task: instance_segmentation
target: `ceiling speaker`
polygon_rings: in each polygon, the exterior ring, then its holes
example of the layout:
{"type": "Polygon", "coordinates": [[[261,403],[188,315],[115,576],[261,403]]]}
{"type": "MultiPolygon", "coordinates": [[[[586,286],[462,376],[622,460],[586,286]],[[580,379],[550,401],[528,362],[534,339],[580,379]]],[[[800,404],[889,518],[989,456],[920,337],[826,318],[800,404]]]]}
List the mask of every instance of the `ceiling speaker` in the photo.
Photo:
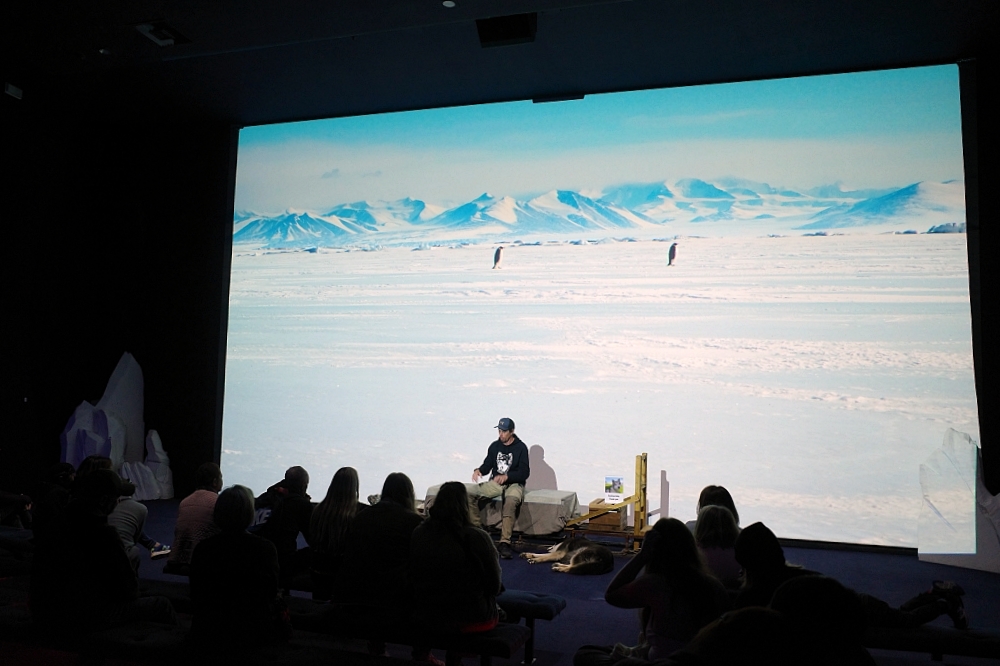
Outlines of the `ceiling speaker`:
{"type": "Polygon", "coordinates": [[[481,19],[477,19],[476,23],[481,46],[486,48],[533,42],[535,38],[537,26],[537,12],[519,14],[481,19]]]}

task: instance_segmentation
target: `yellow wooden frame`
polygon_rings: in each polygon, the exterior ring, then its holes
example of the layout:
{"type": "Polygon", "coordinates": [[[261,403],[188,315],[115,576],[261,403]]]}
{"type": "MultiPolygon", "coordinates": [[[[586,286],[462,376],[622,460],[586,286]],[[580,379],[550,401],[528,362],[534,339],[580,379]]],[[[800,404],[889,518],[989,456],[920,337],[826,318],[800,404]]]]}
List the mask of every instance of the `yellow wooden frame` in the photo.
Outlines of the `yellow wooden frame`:
{"type": "Polygon", "coordinates": [[[647,474],[647,452],[636,456],[635,467],[635,493],[619,503],[608,505],[599,510],[588,513],[566,522],[565,528],[571,528],[585,521],[630,505],[634,506],[634,523],[631,535],[640,539],[648,527],[647,474]]]}

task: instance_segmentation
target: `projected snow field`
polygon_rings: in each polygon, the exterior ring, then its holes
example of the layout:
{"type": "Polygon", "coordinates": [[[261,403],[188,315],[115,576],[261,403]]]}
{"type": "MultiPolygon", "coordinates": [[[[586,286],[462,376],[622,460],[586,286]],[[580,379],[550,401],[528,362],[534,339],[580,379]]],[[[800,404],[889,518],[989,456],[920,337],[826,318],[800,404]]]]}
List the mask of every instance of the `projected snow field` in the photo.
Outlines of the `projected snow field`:
{"type": "Polygon", "coordinates": [[[668,473],[671,515],[691,520],[700,488],[718,483],[731,489],[745,525],[761,519],[783,537],[914,546],[922,501],[918,470],[950,428],[980,438],[973,376],[957,68],[940,67],[609,95],[556,104],[517,103],[423,111],[244,129],[240,137],[226,372],[222,463],[226,480],[262,491],[293,464],[307,467],[314,499],[321,499],[336,468],[352,465],[360,473],[362,496],[379,491],[386,473],[406,471],[421,497],[428,486],[468,478],[494,437],[497,418],[510,416],[552,486],[577,492],[582,505],[603,494],[606,475],[624,476],[629,494],[635,454],[649,453],[651,508],[658,508],[660,468],[668,473]]]}

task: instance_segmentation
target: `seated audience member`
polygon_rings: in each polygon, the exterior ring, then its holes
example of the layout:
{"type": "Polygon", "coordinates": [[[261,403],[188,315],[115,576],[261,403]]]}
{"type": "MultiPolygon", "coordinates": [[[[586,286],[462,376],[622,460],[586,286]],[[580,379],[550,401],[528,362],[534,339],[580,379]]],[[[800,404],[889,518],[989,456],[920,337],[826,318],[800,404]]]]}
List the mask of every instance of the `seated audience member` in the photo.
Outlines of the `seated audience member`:
{"type": "Polygon", "coordinates": [[[89,455],[81,461],[76,471],[75,478],[75,482],[80,480],[92,472],[99,470],[113,470],[113,464],[110,458],[98,455],[89,455]]]}
{"type": "Polygon", "coordinates": [[[730,510],[720,505],[706,505],[699,513],[694,536],[699,549],[711,574],[721,581],[729,589],[737,589],[740,585],[741,567],[735,556],[735,543],[740,531],[730,510]]]}
{"type": "Polygon", "coordinates": [[[176,624],[176,615],[165,597],[139,597],[138,582],[117,531],[106,523],[108,515],[128,488],[114,471],[98,469],[76,480],[71,500],[45,536],[37,542],[31,584],[30,604],[34,619],[60,632],[85,632],[142,620],[176,624]]]}
{"type": "Polygon", "coordinates": [[[149,549],[152,560],[167,556],[170,552],[170,548],[150,538],[144,531],[148,511],[147,506],[131,498],[135,491],[135,486],[129,482],[124,482],[125,491],[114,509],[108,517],[108,524],[115,528],[122,542],[133,568],[137,575],[141,559],[139,545],[149,549]]]}
{"type": "Polygon", "coordinates": [[[923,625],[946,613],[953,622],[956,629],[968,629],[968,620],[961,597],[961,589],[951,583],[936,581],[931,591],[920,594],[904,603],[898,608],[894,608],[884,601],[864,593],[856,593],[862,604],[868,626],[875,627],[886,627],[909,628],[923,625]]]}
{"type": "MultiPolygon", "coordinates": [[[[700,515],[701,510],[708,506],[722,506],[729,509],[738,527],[740,520],[739,515],[732,497],[728,490],[725,487],[716,485],[708,485],[701,491],[696,508],[696,514],[700,515]]],[[[686,522],[687,527],[694,533],[697,520],[686,522]]]]}
{"type": "Polygon", "coordinates": [[[822,605],[823,594],[834,595],[828,591],[834,589],[843,597],[842,588],[854,599],[848,604],[852,610],[850,617],[838,617],[837,621],[843,623],[852,622],[854,626],[860,624],[859,631],[863,633],[865,626],[876,627],[910,628],[920,626],[946,614],[950,616],[957,628],[964,629],[969,627],[960,596],[965,592],[952,582],[936,581],[931,590],[920,594],[896,608],[873,596],[851,590],[834,579],[818,575],[807,578],[821,580],[815,581],[798,582],[799,578],[792,579],[778,587],[771,602],[771,607],[786,613],[803,614],[815,619],[817,625],[830,625],[835,621],[829,616],[835,612],[825,607],[817,608],[813,605],[822,605]]]}
{"type": "MultiPolygon", "coordinates": [[[[612,580],[605,593],[605,600],[615,607],[644,609],[642,630],[648,651],[632,649],[631,656],[644,656],[650,660],[662,659],[682,648],[705,626],[717,618],[729,608],[729,598],[722,584],[707,572],[701,559],[693,536],[682,522],[670,518],[658,520],[645,535],[641,549],[612,580]]],[[[616,663],[623,655],[613,647],[586,646],[577,652],[574,663],[583,666],[616,663]]]]}
{"type": "MultiPolygon", "coordinates": [[[[130,498],[135,491],[135,486],[128,481],[125,487],[132,489],[120,501],[109,515],[107,521],[118,533],[134,570],[138,572],[140,557],[137,543],[148,548],[153,559],[169,555],[170,548],[150,538],[143,530],[148,511],[145,506],[130,498]]],[[[81,462],[76,472],[74,483],[77,483],[94,471],[101,470],[113,471],[113,464],[110,458],[97,455],[89,455],[81,462]]]]}
{"type": "MultiPolygon", "coordinates": [[[[424,520],[415,510],[415,496],[411,480],[403,473],[395,472],[388,475],[384,482],[379,500],[369,508],[359,512],[352,521],[343,539],[342,558],[337,571],[334,597],[339,600],[360,602],[366,606],[365,617],[360,619],[370,625],[394,626],[409,619],[412,597],[407,574],[412,533],[424,520]]],[[[415,646],[412,655],[415,661],[439,663],[426,647],[415,646]]],[[[368,646],[372,654],[385,654],[385,644],[374,640],[368,646]]]]}
{"type": "MultiPolygon", "coordinates": [[[[783,551],[775,535],[761,523],[755,523],[742,531],[735,544],[737,560],[743,565],[745,576],[744,585],[735,602],[736,607],[771,605],[776,590],[788,581],[806,576],[815,577],[821,574],[785,563],[783,551]]],[[[963,590],[953,583],[938,581],[930,591],[918,595],[897,608],[893,608],[883,601],[869,595],[849,591],[858,598],[858,608],[868,626],[897,627],[913,627],[922,625],[946,613],[958,628],[967,628],[968,623],[961,597],[963,590]]],[[[812,583],[803,583],[803,589],[811,589],[812,583]]],[[[820,583],[815,586],[822,590],[822,585],[833,586],[829,583],[820,583]]],[[[790,589],[798,590],[798,583],[790,589]]]]}
{"type": "Polygon", "coordinates": [[[58,518],[70,501],[70,493],[76,473],[75,469],[70,463],[60,462],[50,468],[36,490],[35,494],[38,499],[33,503],[32,514],[32,528],[37,539],[39,534],[43,534],[58,518]]]}
{"type": "Polygon", "coordinates": [[[170,554],[164,572],[187,576],[194,548],[204,539],[218,534],[219,530],[213,519],[215,505],[223,483],[222,473],[218,465],[212,462],[202,463],[197,470],[195,477],[196,490],[179,503],[175,534],[170,554]]]}
{"type": "Polygon", "coordinates": [[[345,536],[352,522],[367,506],[358,502],[359,488],[359,481],[356,469],[344,466],[335,473],[328,488],[326,496],[314,510],[310,520],[309,531],[312,548],[311,573],[314,585],[314,599],[329,600],[333,590],[333,584],[342,559],[345,536]]]}
{"type": "Polygon", "coordinates": [[[243,486],[235,485],[220,492],[212,514],[220,532],[203,540],[195,547],[190,563],[190,586],[193,609],[192,636],[197,642],[222,648],[249,647],[286,640],[290,634],[288,615],[278,587],[278,557],[274,545],[269,541],[246,531],[254,517],[254,502],[252,491],[243,486]]]}
{"type": "Polygon", "coordinates": [[[32,528],[32,501],[30,497],[23,494],[0,491],[0,526],[8,527],[19,530],[32,528]]]}
{"type": "Polygon", "coordinates": [[[941,615],[942,601],[947,605],[946,613],[957,629],[967,629],[969,625],[962,598],[964,590],[952,581],[933,581],[931,589],[912,598],[896,609],[892,609],[884,602],[868,595],[859,593],[866,607],[866,614],[870,626],[919,626],[941,615]],[[896,613],[897,609],[903,617],[896,613]]]}
{"type": "MultiPolygon", "coordinates": [[[[783,611],[760,607],[748,607],[729,612],[701,630],[686,648],[656,662],[658,666],[874,666],[875,662],[863,647],[856,622],[846,619],[857,613],[857,599],[833,589],[816,589],[811,582],[825,580],[820,576],[805,576],[790,580],[788,585],[803,583],[803,590],[810,589],[809,597],[799,601],[813,601],[815,607],[792,609],[789,604],[783,604],[783,611]],[[815,612],[820,608],[826,608],[825,612],[815,612]]],[[[616,661],[621,666],[635,666],[643,662],[633,659],[616,661]]],[[[579,666],[584,666],[587,662],[573,661],[579,666]]]]}
{"type": "Polygon", "coordinates": [[[733,605],[737,608],[752,606],[768,606],[775,590],[783,583],[791,578],[806,575],[817,575],[817,573],[786,562],[783,550],[774,533],[762,523],[757,522],[742,530],[735,543],[735,556],[745,572],[743,585],[733,605]]]}
{"type": "Polygon", "coordinates": [[[345,599],[364,599],[365,603],[385,609],[399,609],[408,612],[410,594],[407,573],[409,562],[411,537],[415,528],[423,522],[423,518],[416,512],[414,491],[411,480],[403,473],[396,472],[388,475],[384,482],[378,503],[355,515],[344,537],[342,551],[343,559],[338,570],[336,596],[345,599]]]}
{"type": "Polygon", "coordinates": [[[22,559],[33,549],[34,529],[33,520],[33,501],[28,495],[0,491],[0,553],[9,552],[15,559],[22,559]]]}
{"type": "Polygon", "coordinates": [[[866,623],[864,605],[858,595],[835,580],[821,575],[792,577],[776,589],[769,606],[784,615],[790,626],[801,662],[821,666],[874,666],[875,662],[863,646],[866,623]]]}
{"type": "Polygon", "coordinates": [[[278,551],[282,585],[287,586],[294,577],[308,570],[310,553],[308,549],[299,550],[297,541],[300,532],[310,544],[310,522],[313,509],[310,496],[306,493],[309,482],[309,476],[305,469],[298,465],[286,470],[284,479],[271,487],[255,501],[255,519],[250,531],[272,542],[278,551]]]}
{"type": "Polygon", "coordinates": [[[496,598],[501,588],[501,571],[497,549],[486,532],[472,525],[469,514],[468,497],[464,484],[452,481],[442,485],[429,512],[429,518],[414,529],[410,545],[409,578],[413,594],[414,620],[428,628],[439,631],[469,633],[489,630],[498,623],[496,598]]]}
{"type": "Polygon", "coordinates": [[[815,663],[805,659],[798,649],[788,622],[782,614],[776,611],[759,607],[751,607],[728,612],[702,629],[683,650],[673,653],[667,660],[656,663],[666,666],[681,666],[686,665],[709,666],[799,666],[815,663]]]}

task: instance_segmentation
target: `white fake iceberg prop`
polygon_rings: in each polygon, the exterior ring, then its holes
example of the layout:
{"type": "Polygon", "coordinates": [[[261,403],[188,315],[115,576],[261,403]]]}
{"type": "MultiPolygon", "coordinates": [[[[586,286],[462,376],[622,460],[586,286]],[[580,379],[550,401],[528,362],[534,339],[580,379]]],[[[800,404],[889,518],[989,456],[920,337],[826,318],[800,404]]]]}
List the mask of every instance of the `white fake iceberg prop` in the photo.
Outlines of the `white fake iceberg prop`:
{"type": "Polygon", "coordinates": [[[135,486],[136,490],[132,497],[137,500],[142,501],[160,498],[161,489],[154,473],[150,468],[143,463],[139,462],[126,462],[121,467],[120,474],[123,478],[132,482],[135,486]]]}
{"type": "Polygon", "coordinates": [[[124,455],[126,462],[142,461],[145,429],[144,420],[144,383],[142,369],[130,353],[124,352],[109,380],[103,396],[96,406],[107,413],[114,414],[125,424],[125,446],[124,455]]]}
{"type": "Polygon", "coordinates": [[[981,464],[981,452],[977,444],[966,434],[948,428],[941,448],[932,453],[925,463],[920,465],[920,480],[923,496],[923,505],[918,524],[918,554],[920,560],[996,572],[1000,572],[1000,498],[991,494],[985,486],[981,464]]]}
{"type": "Polygon", "coordinates": [[[172,474],[169,464],[169,458],[156,431],[151,430],[144,439],[144,387],[142,370],[133,356],[125,351],[111,376],[103,396],[96,406],[84,401],[74,411],[60,437],[61,449],[61,460],[77,467],[89,454],[111,458],[113,469],[136,485],[135,500],[170,499],[174,494],[172,474]]]}
{"type": "Polygon", "coordinates": [[[171,499],[174,495],[173,481],[169,458],[162,445],[161,440],[156,430],[151,430],[147,433],[146,442],[146,466],[153,472],[159,487],[159,499],[171,499]]]}

